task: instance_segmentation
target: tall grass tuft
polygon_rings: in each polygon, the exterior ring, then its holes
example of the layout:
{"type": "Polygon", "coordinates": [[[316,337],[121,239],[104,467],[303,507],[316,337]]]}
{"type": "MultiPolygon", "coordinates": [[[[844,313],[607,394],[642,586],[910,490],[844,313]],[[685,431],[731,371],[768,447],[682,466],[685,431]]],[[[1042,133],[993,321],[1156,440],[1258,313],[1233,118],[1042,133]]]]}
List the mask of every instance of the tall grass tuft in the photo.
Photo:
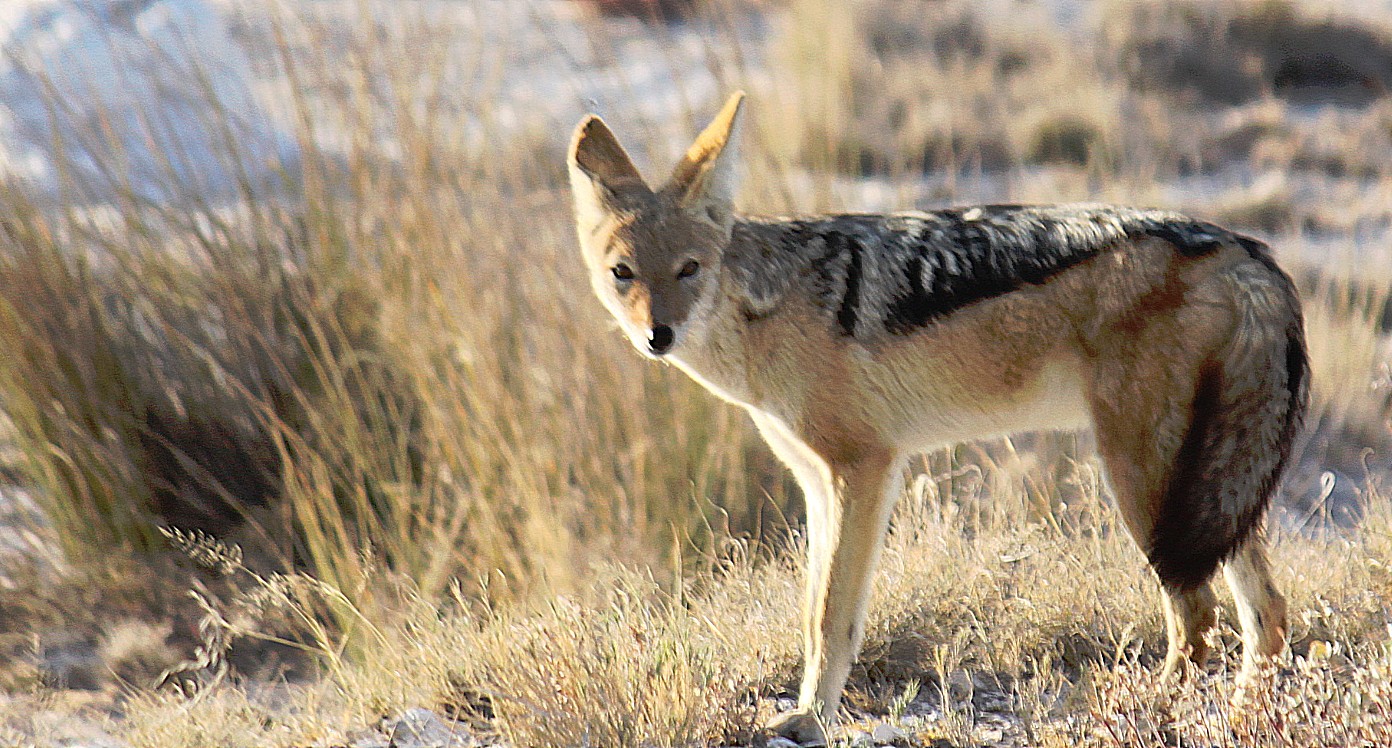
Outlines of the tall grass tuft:
{"type": "MultiPolygon", "coordinates": [[[[693,563],[709,563],[722,538],[783,528],[783,474],[738,415],[674,373],[645,366],[609,329],[575,260],[558,138],[501,130],[486,90],[451,102],[447,117],[441,51],[411,40],[447,38],[427,25],[351,56],[361,87],[340,85],[342,70],[315,64],[325,29],[286,13],[265,30],[266,60],[289,82],[300,151],[277,188],[251,189],[231,204],[212,205],[175,183],[163,191],[183,198],[160,206],[119,190],[117,209],[52,209],[16,186],[4,195],[11,217],[0,240],[0,340],[13,354],[0,363],[0,395],[21,439],[25,474],[41,486],[38,500],[75,557],[161,548],[160,526],[202,531],[243,544],[258,569],[305,570],[370,611],[375,579],[403,574],[427,600],[439,598],[453,580],[504,586],[523,596],[573,585],[593,564],[619,560],[661,569],[668,586],[693,563]],[[462,119],[483,123],[484,148],[459,140],[462,119]]],[[[120,185],[120,155],[94,148],[99,170],[120,185]]],[[[224,138],[226,162],[251,171],[253,156],[224,138]]]]}

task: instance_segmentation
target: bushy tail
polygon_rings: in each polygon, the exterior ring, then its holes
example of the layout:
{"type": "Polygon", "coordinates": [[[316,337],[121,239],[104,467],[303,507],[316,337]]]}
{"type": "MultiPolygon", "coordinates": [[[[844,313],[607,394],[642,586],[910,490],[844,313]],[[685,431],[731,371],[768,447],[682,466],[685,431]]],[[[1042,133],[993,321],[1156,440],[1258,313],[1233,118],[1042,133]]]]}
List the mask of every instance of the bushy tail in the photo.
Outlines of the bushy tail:
{"type": "Polygon", "coordinates": [[[1192,420],[1176,459],[1157,518],[1149,558],[1161,581],[1171,588],[1192,589],[1208,581],[1220,563],[1240,547],[1261,520],[1289,458],[1301,426],[1308,399],[1309,371],[1299,299],[1291,280],[1273,262],[1264,245],[1244,237],[1239,240],[1254,261],[1227,270],[1238,301],[1238,322],[1233,336],[1201,372],[1192,406],[1192,420]]]}

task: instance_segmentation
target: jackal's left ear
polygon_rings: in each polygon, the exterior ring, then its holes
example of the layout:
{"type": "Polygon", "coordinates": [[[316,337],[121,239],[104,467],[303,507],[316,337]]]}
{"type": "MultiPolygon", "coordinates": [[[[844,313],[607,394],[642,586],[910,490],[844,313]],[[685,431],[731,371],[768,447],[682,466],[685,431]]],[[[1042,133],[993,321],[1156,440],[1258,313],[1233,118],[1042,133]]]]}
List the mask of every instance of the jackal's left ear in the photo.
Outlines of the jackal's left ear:
{"type": "Polygon", "coordinates": [[[738,155],[737,133],[745,93],[737,90],[727,101],[723,108],[692,144],[676,168],[668,184],[664,189],[678,196],[681,205],[689,209],[702,212],[717,223],[727,227],[733,218],[733,198],[737,187],[736,170],[738,155]]]}

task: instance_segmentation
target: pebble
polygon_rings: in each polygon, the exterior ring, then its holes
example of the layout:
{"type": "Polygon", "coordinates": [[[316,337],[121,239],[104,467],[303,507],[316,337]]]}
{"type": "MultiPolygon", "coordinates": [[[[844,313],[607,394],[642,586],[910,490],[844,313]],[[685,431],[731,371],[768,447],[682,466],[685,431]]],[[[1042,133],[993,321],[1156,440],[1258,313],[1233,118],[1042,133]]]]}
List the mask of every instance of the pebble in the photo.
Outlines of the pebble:
{"type": "Polygon", "coordinates": [[[876,744],[885,745],[894,745],[908,740],[908,735],[902,730],[889,724],[882,724],[875,727],[870,735],[876,744]]]}
{"type": "Polygon", "coordinates": [[[347,740],[348,748],[390,748],[390,739],[385,735],[375,730],[369,731],[362,731],[350,734],[347,740]]]}
{"type": "Polygon", "coordinates": [[[870,748],[876,744],[871,734],[862,730],[856,730],[851,732],[847,736],[847,742],[851,748],[870,748]]]}

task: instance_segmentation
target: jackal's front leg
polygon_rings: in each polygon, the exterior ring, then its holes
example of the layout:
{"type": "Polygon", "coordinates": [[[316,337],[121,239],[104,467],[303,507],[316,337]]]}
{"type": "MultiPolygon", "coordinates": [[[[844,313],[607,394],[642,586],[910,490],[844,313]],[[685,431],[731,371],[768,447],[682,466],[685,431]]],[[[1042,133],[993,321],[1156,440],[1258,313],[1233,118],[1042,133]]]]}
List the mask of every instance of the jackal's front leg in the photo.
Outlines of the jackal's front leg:
{"type": "Polygon", "coordinates": [[[806,668],[800,694],[800,707],[807,708],[819,705],[826,719],[834,718],[843,688],[861,643],[872,574],[882,546],[884,533],[894,501],[889,485],[894,461],[887,454],[833,468],[830,505],[814,509],[809,505],[809,563],[804,627],[806,668]]]}
{"type": "Polygon", "coordinates": [[[804,490],[808,509],[808,563],[803,627],[804,643],[804,673],[797,710],[777,717],[769,729],[802,742],[825,737],[821,728],[835,718],[844,686],[863,637],[865,612],[870,590],[870,581],[897,492],[891,488],[897,462],[890,451],[872,453],[848,464],[832,464],[819,460],[802,444],[783,433],[769,439],[776,452],[790,465],[804,490]]]}

